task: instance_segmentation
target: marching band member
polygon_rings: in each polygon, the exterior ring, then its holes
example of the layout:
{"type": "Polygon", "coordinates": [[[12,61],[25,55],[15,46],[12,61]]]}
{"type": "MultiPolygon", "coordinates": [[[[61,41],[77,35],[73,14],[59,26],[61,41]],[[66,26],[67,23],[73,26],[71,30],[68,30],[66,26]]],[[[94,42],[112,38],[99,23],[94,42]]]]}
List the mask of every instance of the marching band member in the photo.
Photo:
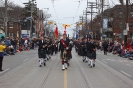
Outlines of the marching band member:
{"type": "Polygon", "coordinates": [[[56,38],[55,41],[55,54],[57,54],[58,50],[58,44],[59,42],[56,38]]]}
{"type": "Polygon", "coordinates": [[[68,61],[67,52],[69,48],[69,44],[70,40],[68,39],[66,34],[63,34],[63,39],[60,40],[59,52],[60,51],[61,51],[61,55],[62,63],[62,70],[68,69],[67,68],[68,64],[69,65],[68,61]]]}
{"type": "Polygon", "coordinates": [[[87,39],[83,39],[82,43],[81,44],[82,50],[83,62],[86,61],[87,63],[86,53],[87,53],[86,49],[86,45],[87,39]]]}
{"type": "Polygon", "coordinates": [[[87,56],[89,59],[88,64],[89,62],[88,66],[89,64],[90,68],[95,67],[95,63],[96,55],[96,47],[94,43],[94,41],[91,37],[90,40],[91,41],[86,43],[87,49],[88,53],[87,51],[87,56]]]}
{"type": "Polygon", "coordinates": [[[47,47],[46,54],[47,60],[51,59],[50,55],[51,53],[51,44],[52,44],[49,38],[47,38],[47,47]]]}
{"type": "Polygon", "coordinates": [[[71,50],[72,52],[73,42],[71,40],[69,43],[69,47],[68,45],[69,49],[67,51],[68,65],[69,66],[70,65],[69,62],[71,58],[72,60],[72,55],[71,50]]]}
{"type": "Polygon", "coordinates": [[[43,63],[45,67],[46,65],[46,45],[47,47],[46,40],[45,42],[43,37],[42,36],[38,44],[39,48],[38,46],[38,51],[39,63],[40,63],[39,67],[43,67],[42,66],[43,63]]]}

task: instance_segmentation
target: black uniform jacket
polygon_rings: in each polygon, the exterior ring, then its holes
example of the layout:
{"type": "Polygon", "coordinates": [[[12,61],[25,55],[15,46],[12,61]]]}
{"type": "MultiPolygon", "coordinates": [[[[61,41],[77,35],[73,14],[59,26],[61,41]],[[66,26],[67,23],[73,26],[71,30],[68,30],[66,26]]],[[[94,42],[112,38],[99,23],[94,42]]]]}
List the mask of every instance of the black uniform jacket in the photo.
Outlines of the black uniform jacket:
{"type": "Polygon", "coordinates": [[[38,46],[39,46],[38,50],[46,49],[42,47],[45,45],[46,45],[46,43],[43,39],[43,43],[42,40],[39,40],[38,46]]]}
{"type": "Polygon", "coordinates": [[[68,39],[65,40],[61,39],[60,42],[59,51],[63,52],[66,47],[65,47],[61,41],[65,41],[64,42],[68,48],[69,46],[69,44],[70,40],[68,39]]]}
{"type": "Polygon", "coordinates": [[[86,45],[88,53],[89,52],[93,52],[95,50],[92,50],[96,48],[94,43],[90,42],[87,42],[86,45]]]}

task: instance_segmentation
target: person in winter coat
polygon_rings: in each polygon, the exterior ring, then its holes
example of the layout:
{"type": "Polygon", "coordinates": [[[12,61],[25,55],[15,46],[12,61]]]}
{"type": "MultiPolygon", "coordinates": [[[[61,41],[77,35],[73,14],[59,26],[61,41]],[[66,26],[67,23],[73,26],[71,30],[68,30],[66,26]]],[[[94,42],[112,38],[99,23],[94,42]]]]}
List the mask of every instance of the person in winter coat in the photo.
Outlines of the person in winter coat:
{"type": "Polygon", "coordinates": [[[3,59],[4,55],[4,49],[7,47],[2,43],[0,43],[0,71],[3,71],[2,66],[3,59]]]}
{"type": "Polygon", "coordinates": [[[104,55],[107,55],[108,47],[108,42],[106,40],[103,42],[103,46],[102,44],[104,51],[104,55]]]}

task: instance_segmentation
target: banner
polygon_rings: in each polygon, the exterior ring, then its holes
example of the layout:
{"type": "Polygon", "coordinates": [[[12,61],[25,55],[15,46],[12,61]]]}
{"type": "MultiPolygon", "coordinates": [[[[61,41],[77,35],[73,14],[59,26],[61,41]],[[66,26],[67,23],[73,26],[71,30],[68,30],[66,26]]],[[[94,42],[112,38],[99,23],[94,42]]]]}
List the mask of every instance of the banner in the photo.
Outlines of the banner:
{"type": "Polygon", "coordinates": [[[106,30],[108,29],[108,20],[109,19],[105,18],[103,20],[103,29],[106,30]]]}

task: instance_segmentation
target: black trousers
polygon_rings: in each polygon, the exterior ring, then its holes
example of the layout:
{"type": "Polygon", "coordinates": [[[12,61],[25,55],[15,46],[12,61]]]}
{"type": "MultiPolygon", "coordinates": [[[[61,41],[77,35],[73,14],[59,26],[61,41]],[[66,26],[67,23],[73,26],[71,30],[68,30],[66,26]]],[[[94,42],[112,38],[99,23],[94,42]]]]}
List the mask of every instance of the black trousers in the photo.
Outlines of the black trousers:
{"type": "Polygon", "coordinates": [[[0,57],[0,69],[2,69],[2,67],[3,57],[0,57]]]}
{"type": "Polygon", "coordinates": [[[106,48],[104,48],[104,55],[108,55],[107,54],[108,49],[106,48]]]}

